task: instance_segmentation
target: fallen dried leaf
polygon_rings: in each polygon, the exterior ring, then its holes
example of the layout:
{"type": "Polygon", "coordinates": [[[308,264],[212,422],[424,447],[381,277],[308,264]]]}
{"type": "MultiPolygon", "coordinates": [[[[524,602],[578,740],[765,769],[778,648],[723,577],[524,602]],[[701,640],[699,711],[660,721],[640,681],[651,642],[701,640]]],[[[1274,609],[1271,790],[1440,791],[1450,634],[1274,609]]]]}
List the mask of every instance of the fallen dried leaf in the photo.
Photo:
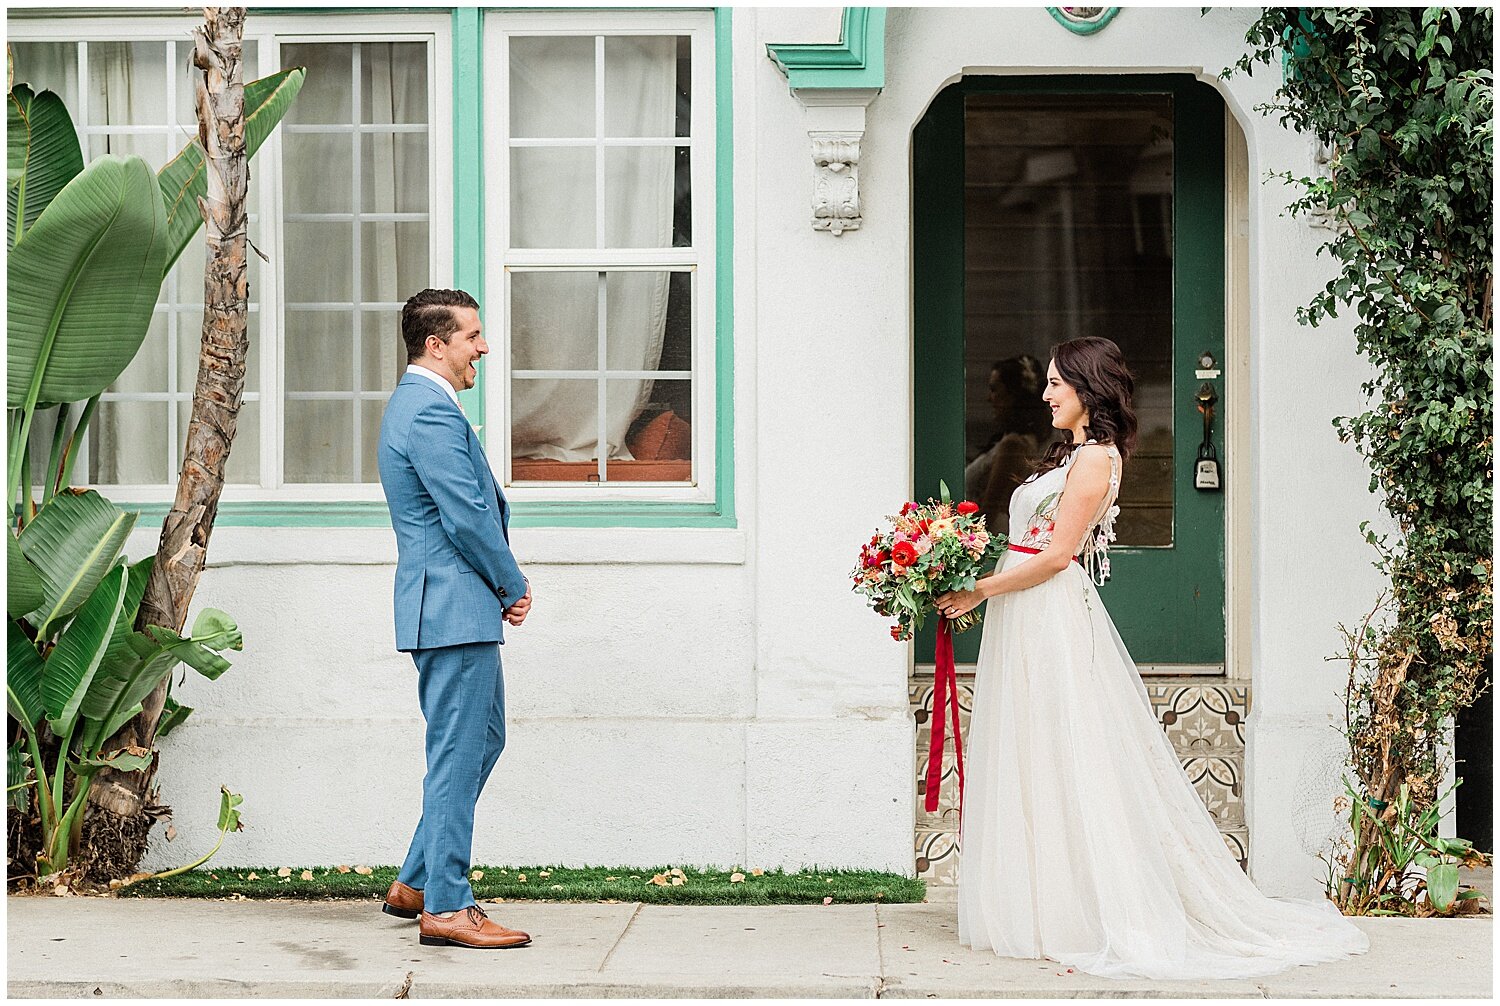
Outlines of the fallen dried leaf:
{"type": "Polygon", "coordinates": [[[564,890],[564,885],[557,884],[559,885],[552,885],[551,888],[553,890],[564,890]]]}
{"type": "Polygon", "coordinates": [[[831,884],[833,882],[832,878],[825,878],[825,883],[831,884]]]}
{"type": "Polygon", "coordinates": [[[313,871],[305,869],[300,873],[300,879],[304,881],[310,881],[314,879],[313,871]]]}
{"type": "Polygon", "coordinates": [[[832,904],[834,899],[831,897],[825,897],[823,900],[823,904],[826,906],[832,904]]]}
{"type": "Polygon", "coordinates": [[[658,886],[667,886],[670,884],[670,880],[668,876],[664,874],[655,874],[648,883],[658,886]]]}
{"type": "Polygon", "coordinates": [[[282,867],[277,871],[277,875],[284,878],[290,876],[292,872],[291,868],[287,867],[282,867]]]}
{"type": "Polygon", "coordinates": [[[614,882],[619,879],[616,877],[606,877],[604,882],[614,882]]]}
{"type": "Polygon", "coordinates": [[[177,831],[174,825],[169,824],[165,832],[165,836],[168,842],[175,840],[177,835],[177,831]]]}
{"type": "Polygon", "coordinates": [[[730,883],[743,883],[745,880],[745,875],[739,872],[731,873],[729,880],[730,883]]]}
{"type": "Polygon", "coordinates": [[[751,875],[756,876],[762,876],[765,872],[761,869],[757,868],[751,870],[751,875]]]}
{"type": "Polygon", "coordinates": [[[346,874],[351,872],[351,868],[346,865],[341,864],[335,867],[340,874],[346,874]]]}
{"type": "Polygon", "coordinates": [[[500,897],[489,899],[489,903],[501,904],[505,903],[505,899],[500,897]]]}
{"type": "Polygon", "coordinates": [[[685,885],[685,879],[682,877],[672,877],[671,882],[672,886],[681,886],[685,885]]]}
{"type": "Polygon", "coordinates": [[[238,892],[233,892],[228,895],[229,900],[239,901],[240,900],[246,900],[246,896],[238,892]]]}
{"type": "Polygon", "coordinates": [[[249,881],[254,881],[260,879],[258,874],[254,872],[250,872],[245,879],[249,881]]]}
{"type": "Polygon", "coordinates": [[[480,870],[474,870],[470,876],[471,881],[479,881],[483,879],[484,875],[484,871],[480,870]]]}
{"type": "Polygon", "coordinates": [[[52,894],[55,896],[62,897],[72,894],[72,892],[66,884],[59,884],[54,887],[52,894]]]}
{"type": "Polygon", "coordinates": [[[353,869],[357,875],[368,876],[373,874],[373,870],[371,867],[364,865],[356,865],[353,869]]]}
{"type": "Polygon", "coordinates": [[[685,878],[684,872],[679,868],[672,868],[669,872],[672,876],[685,878]]]}
{"type": "Polygon", "coordinates": [[[517,881],[522,883],[526,882],[527,878],[525,874],[523,873],[517,875],[517,881]]]}
{"type": "Polygon", "coordinates": [[[542,870],[538,872],[538,876],[545,879],[551,877],[551,871],[542,870]]]}
{"type": "Polygon", "coordinates": [[[112,879],[109,883],[110,890],[114,890],[124,886],[124,881],[117,879],[112,879]]]}

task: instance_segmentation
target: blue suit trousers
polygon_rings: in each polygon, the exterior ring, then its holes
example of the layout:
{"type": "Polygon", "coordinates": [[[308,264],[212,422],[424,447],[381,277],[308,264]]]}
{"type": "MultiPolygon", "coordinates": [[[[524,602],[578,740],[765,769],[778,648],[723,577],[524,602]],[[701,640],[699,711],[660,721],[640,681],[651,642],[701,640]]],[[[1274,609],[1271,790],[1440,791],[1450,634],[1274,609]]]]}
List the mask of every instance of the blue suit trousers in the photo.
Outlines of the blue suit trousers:
{"type": "Polygon", "coordinates": [[[424,910],[433,913],[456,911],[476,903],[468,878],[476,802],[505,744],[504,690],[498,643],[483,642],[411,651],[419,674],[419,700],[426,723],[426,774],[424,778],[422,813],[398,879],[406,885],[424,891],[424,910]]]}

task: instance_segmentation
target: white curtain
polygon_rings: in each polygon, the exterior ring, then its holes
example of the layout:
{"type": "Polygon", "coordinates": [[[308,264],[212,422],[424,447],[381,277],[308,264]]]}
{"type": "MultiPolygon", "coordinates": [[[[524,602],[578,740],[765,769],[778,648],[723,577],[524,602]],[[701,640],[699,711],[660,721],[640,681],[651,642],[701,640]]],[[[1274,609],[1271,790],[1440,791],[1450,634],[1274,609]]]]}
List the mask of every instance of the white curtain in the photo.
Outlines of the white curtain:
{"type": "MultiPolygon", "coordinates": [[[[672,145],[607,146],[604,158],[604,206],[595,205],[596,154],[593,146],[520,147],[512,152],[511,243],[513,247],[590,248],[603,247],[670,247],[672,239],[676,155],[672,145]]],[[[676,39],[666,35],[607,38],[604,49],[605,121],[596,124],[592,82],[599,70],[592,38],[528,38],[511,40],[511,136],[526,137],[673,137],[676,118],[676,39]]],[[[598,359],[598,271],[563,276],[513,273],[511,313],[512,369],[653,370],[659,365],[665,329],[669,274],[665,272],[609,273],[605,290],[606,360],[598,359]]],[[[598,380],[515,380],[512,384],[512,450],[515,457],[584,462],[598,457],[598,380]]],[[[607,459],[630,460],[624,436],[650,397],[652,380],[608,380],[604,421],[607,459]]]]}
{"type": "MultiPolygon", "coordinates": [[[[383,399],[360,400],[358,392],[391,392],[404,366],[398,309],[372,305],[398,303],[430,284],[428,221],[368,220],[368,214],[428,213],[429,134],[424,131],[364,131],[357,138],[347,131],[291,132],[283,135],[284,254],[286,258],[284,353],[287,393],[284,436],[285,479],[291,483],[377,482],[375,458],[383,399]],[[362,305],[359,313],[332,311],[316,306],[349,301],[362,305]],[[334,219],[300,220],[296,214],[338,214],[334,219]],[[318,393],[318,399],[294,397],[306,393],[318,393]]],[[[425,123],[427,116],[427,46],[422,43],[365,43],[360,44],[357,62],[352,43],[302,43],[282,47],[283,65],[307,65],[308,78],[286,122],[313,127],[425,123]],[[359,108],[353,108],[354,74],[359,74],[359,108]]]]}

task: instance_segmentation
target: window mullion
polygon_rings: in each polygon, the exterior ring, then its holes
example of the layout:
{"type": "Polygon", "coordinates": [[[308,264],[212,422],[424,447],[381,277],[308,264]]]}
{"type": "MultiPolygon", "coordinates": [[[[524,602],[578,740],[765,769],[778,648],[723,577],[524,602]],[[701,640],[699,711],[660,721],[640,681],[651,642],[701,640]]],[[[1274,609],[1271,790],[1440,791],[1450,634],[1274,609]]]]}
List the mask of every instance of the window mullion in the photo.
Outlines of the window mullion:
{"type": "MultiPolygon", "coordinates": [[[[351,353],[352,375],[351,403],[352,415],[352,481],[359,482],[363,479],[362,461],[363,454],[362,404],[359,393],[363,386],[362,359],[362,316],[363,230],[360,216],[363,199],[361,183],[362,132],[357,127],[351,131],[352,148],[351,157],[351,205],[353,233],[351,247],[352,271],[351,353]]],[[[361,119],[362,95],[362,42],[353,42],[352,49],[351,121],[357,125],[361,119]]]]}
{"type": "Polygon", "coordinates": [[[597,349],[598,353],[596,379],[597,401],[597,439],[596,448],[599,479],[602,483],[607,481],[607,461],[608,445],[606,433],[606,379],[604,375],[607,358],[607,273],[602,271],[597,274],[597,349]]]}
{"type": "MultiPolygon", "coordinates": [[[[261,272],[266,278],[262,299],[262,332],[267,335],[262,344],[262,487],[280,492],[285,486],[285,369],[284,364],[285,312],[284,281],[286,251],[282,193],[284,173],[282,129],[272,130],[261,153],[268,161],[262,188],[263,219],[269,230],[261,234],[273,251],[273,264],[261,272]]],[[[263,69],[281,66],[281,38],[272,34],[258,47],[263,69]]]]}
{"type": "MultiPolygon", "coordinates": [[[[595,136],[595,216],[596,248],[603,248],[605,244],[606,191],[605,182],[604,134],[605,38],[599,34],[595,39],[595,73],[594,106],[595,136]]],[[[597,384],[597,437],[596,448],[599,482],[606,482],[608,477],[607,466],[608,444],[606,430],[607,382],[603,375],[607,358],[607,273],[602,271],[598,275],[597,325],[598,329],[597,384]]]]}
{"type": "MultiPolygon", "coordinates": [[[[179,410],[177,401],[179,364],[179,336],[181,285],[177,267],[175,265],[166,278],[167,307],[165,333],[167,344],[165,385],[168,393],[166,432],[167,447],[166,451],[167,463],[165,470],[170,480],[179,456],[185,461],[185,440],[179,427],[179,410]]],[[[169,127],[176,122],[177,82],[174,63],[175,42],[164,42],[167,92],[165,121],[169,127]]],[[[171,135],[169,130],[165,156],[170,157],[171,135]]]]}

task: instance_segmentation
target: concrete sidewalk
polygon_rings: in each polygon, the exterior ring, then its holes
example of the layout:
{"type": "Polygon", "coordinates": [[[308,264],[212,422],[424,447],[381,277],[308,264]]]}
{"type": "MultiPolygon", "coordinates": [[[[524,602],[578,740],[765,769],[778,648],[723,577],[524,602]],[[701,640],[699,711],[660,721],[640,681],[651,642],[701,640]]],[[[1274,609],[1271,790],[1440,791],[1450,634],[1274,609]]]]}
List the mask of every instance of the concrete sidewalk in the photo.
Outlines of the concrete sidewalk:
{"type": "Polygon", "coordinates": [[[1012,960],[960,948],[956,941],[956,903],[950,896],[919,905],[779,907],[678,907],[632,904],[509,903],[485,906],[498,921],[533,934],[532,947],[485,952],[419,946],[415,924],[382,915],[376,902],[287,902],[9,897],[8,993],[12,997],[593,997],[778,997],[897,998],[1034,997],[1491,997],[1491,918],[1447,920],[1370,919],[1359,923],[1371,936],[1372,950],[1364,957],[1251,981],[1191,982],[1112,981],[1073,973],[1043,962],[1012,960]]]}

